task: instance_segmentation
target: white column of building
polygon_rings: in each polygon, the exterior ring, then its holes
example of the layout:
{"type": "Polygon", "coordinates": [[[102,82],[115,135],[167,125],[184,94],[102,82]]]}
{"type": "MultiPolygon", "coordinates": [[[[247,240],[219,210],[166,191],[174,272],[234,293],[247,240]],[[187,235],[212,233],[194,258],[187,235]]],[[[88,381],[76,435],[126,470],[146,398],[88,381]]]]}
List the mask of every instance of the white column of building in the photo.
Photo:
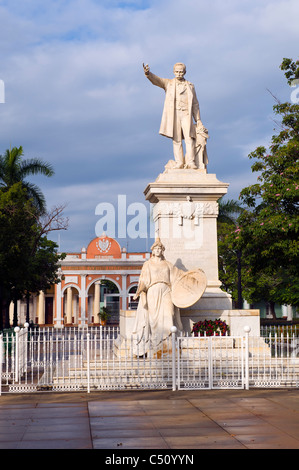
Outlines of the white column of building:
{"type": "Polygon", "coordinates": [[[37,309],[38,301],[38,297],[39,296],[35,295],[33,297],[33,315],[31,319],[32,319],[35,324],[37,320],[37,318],[36,320],[38,310],[37,309]]]}
{"type": "Polygon", "coordinates": [[[72,324],[72,289],[73,288],[69,287],[67,289],[67,297],[66,312],[67,320],[66,318],[66,323],[68,324],[72,324]]]}
{"type": "Polygon", "coordinates": [[[14,308],[14,303],[15,302],[11,301],[9,307],[9,321],[11,325],[13,324],[14,308]]]}
{"type": "Polygon", "coordinates": [[[61,283],[58,283],[56,289],[56,321],[54,322],[54,326],[60,328],[61,328],[63,324],[62,319],[61,299],[62,298],[61,294],[62,290],[61,287],[61,283]]]}
{"type": "Polygon", "coordinates": [[[84,326],[86,323],[87,325],[86,312],[86,275],[84,274],[82,275],[81,276],[81,326],[84,326]]]}
{"type": "Polygon", "coordinates": [[[287,317],[287,320],[290,321],[293,319],[293,313],[292,306],[288,305],[282,305],[282,315],[283,317],[287,317]]]}
{"type": "Polygon", "coordinates": [[[293,321],[293,309],[291,305],[288,305],[287,308],[287,320],[291,321],[292,319],[293,321]]]}
{"type": "Polygon", "coordinates": [[[127,310],[127,274],[123,274],[122,277],[122,286],[121,297],[122,301],[120,306],[120,310],[127,310]]]}
{"type": "Polygon", "coordinates": [[[96,282],[94,286],[95,289],[94,294],[94,295],[93,314],[95,323],[99,323],[100,319],[99,317],[100,303],[100,282],[96,282]]]}
{"type": "Polygon", "coordinates": [[[40,325],[44,325],[45,323],[45,295],[43,291],[41,291],[39,292],[38,311],[38,324],[40,325]]]}

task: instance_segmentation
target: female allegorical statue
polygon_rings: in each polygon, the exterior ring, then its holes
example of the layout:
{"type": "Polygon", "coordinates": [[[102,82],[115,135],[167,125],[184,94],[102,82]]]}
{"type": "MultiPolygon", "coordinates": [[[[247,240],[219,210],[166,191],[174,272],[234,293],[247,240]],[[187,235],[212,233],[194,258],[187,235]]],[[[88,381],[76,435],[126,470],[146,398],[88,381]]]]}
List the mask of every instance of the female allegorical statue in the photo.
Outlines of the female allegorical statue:
{"type": "Polygon", "coordinates": [[[160,349],[162,342],[171,334],[171,327],[175,326],[180,332],[183,329],[180,317],[179,309],[173,304],[171,294],[171,288],[173,284],[184,272],[165,260],[163,253],[165,248],[158,238],[151,248],[152,252],[152,257],[144,263],[140,276],[138,288],[136,293],[134,299],[140,297],[137,312],[135,324],[133,331],[134,340],[134,353],[141,356],[148,351],[150,339],[154,350],[160,349]]]}

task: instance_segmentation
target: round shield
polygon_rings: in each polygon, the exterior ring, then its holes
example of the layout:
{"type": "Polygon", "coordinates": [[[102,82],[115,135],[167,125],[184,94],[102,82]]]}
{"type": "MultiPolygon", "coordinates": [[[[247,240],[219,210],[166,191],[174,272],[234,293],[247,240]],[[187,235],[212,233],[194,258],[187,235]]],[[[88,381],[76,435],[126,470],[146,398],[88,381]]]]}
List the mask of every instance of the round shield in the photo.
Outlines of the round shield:
{"type": "Polygon", "coordinates": [[[187,308],[193,305],[200,299],[204,292],[206,288],[207,283],[207,279],[205,274],[202,270],[198,269],[184,273],[173,285],[172,288],[172,300],[173,304],[179,308],[187,308]]]}

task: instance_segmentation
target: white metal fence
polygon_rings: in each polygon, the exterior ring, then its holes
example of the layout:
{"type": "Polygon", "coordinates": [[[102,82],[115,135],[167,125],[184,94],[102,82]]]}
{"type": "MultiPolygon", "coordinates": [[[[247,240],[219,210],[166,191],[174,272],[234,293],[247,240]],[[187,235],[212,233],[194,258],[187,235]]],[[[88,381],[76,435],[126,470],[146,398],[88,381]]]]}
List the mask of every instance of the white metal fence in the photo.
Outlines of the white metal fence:
{"type": "Polygon", "coordinates": [[[248,369],[249,385],[252,387],[299,387],[299,337],[294,334],[289,335],[287,331],[286,333],[276,334],[270,334],[262,338],[248,337],[248,344],[249,352],[248,359],[248,369]]]}
{"type": "Polygon", "coordinates": [[[248,331],[241,337],[224,336],[198,337],[176,336],[174,331],[158,348],[150,346],[146,354],[142,353],[144,345],[140,345],[140,352],[135,348],[133,339],[128,340],[120,337],[118,328],[101,327],[80,329],[72,328],[59,329],[51,328],[34,330],[16,329],[13,334],[9,333],[0,335],[0,394],[45,391],[79,391],[145,389],[165,389],[170,388],[174,390],[226,388],[277,387],[299,387],[299,340],[297,336],[285,334],[262,337],[251,337],[248,331]]]}
{"type": "Polygon", "coordinates": [[[177,362],[178,366],[177,383],[179,389],[201,389],[224,388],[243,388],[246,386],[245,377],[245,358],[246,338],[225,336],[204,336],[200,337],[178,337],[178,358],[177,362]]]}

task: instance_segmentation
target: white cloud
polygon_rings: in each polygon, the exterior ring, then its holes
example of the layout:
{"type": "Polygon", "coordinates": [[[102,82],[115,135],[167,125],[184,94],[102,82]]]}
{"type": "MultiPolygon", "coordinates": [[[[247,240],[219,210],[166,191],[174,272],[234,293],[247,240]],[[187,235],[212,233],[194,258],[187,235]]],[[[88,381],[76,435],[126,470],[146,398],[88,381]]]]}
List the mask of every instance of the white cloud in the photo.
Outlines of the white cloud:
{"type": "MultiPolygon", "coordinates": [[[[57,205],[57,191],[59,194],[59,200],[61,204],[65,204],[64,216],[69,218],[70,223],[68,232],[62,234],[59,238],[55,232],[52,234],[52,238],[56,243],[58,239],[63,250],[79,251],[83,245],[87,245],[91,239],[96,236],[95,228],[96,224],[100,217],[96,213],[96,209],[98,205],[107,203],[113,206],[115,213],[116,236],[117,236],[118,210],[125,208],[126,214],[130,205],[136,203],[144,205],[146,211],[150,214],[150,205],[140,196],[136,198],[136,188],[137,193],[142,194],[148,182],[144,179],[136,183],[135,179],[128,179],[122,183],[118,181],[108,183],[78,184],[70,185],[66,187],[48,188],[45,192],[49,210],[57,205]]],[[[130,216],[126,217],[122,216],[120,219],[130,221],[130,216]]],[[[144,241],[138,240],[137,244],[144,245],[144,241]]],[[[120,239],[121,243],[125,246],[125,239],[120,239]]],[[[149,221],[147,221],[148,225],[149,230],[149,221]]]]}

